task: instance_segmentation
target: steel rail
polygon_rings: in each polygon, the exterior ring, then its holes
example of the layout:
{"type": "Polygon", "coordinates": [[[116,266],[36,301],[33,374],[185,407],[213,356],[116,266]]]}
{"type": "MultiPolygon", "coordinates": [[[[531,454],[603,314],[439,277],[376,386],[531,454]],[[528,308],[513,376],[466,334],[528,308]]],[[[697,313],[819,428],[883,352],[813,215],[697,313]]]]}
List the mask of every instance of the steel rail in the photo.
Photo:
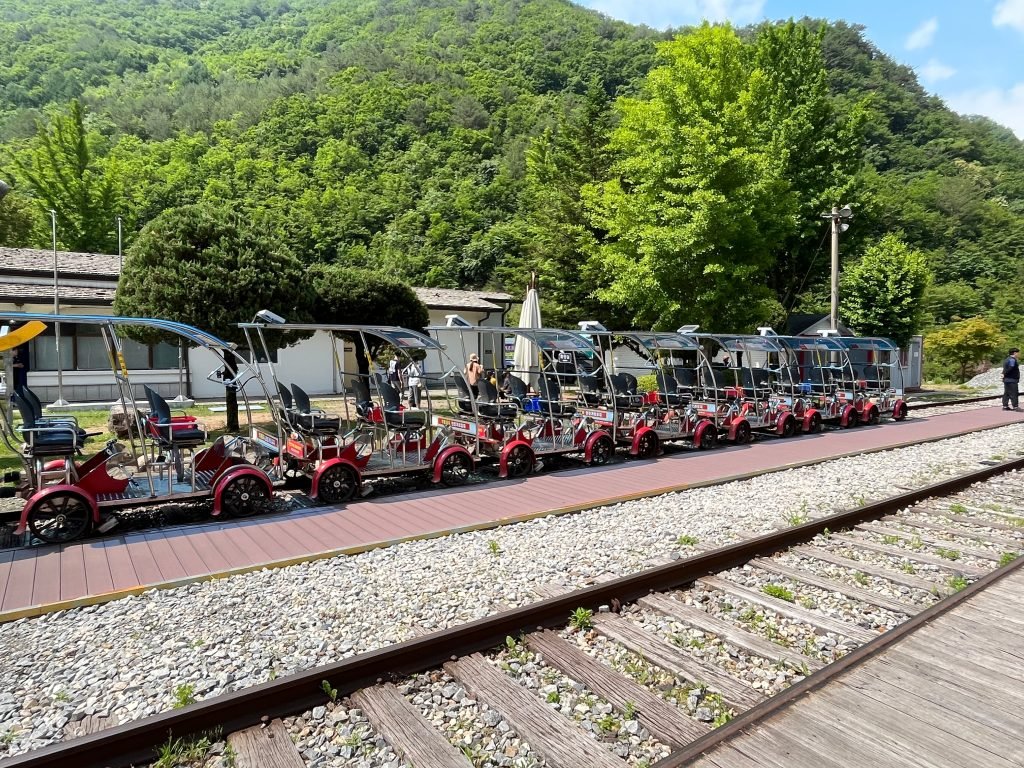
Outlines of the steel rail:
{"type": "Polygon", "coordinates": [[[258,724],[263,719],[291,715],[327,702],[324,680],[342,697],[369,685],[406,676],[435,667],[459,656],[495,648],[508,637],[542,628],[562,626],[576,607],[618,606],[647,594],[685,586],[700,577],[738,566],[755,557],[769,555],[807,541],[826,530],[836,531],[884,516],[929,498],[948,495],[1005,472],[1024,469],[1024,458],[1017,458],[847,511],[840,512],[586,588],[510,610],[486,618],[319,667],[64,742],[50,745],[2,761],[3,768],[119,767],[154,759],[156,747],[170,738],[188,739],[220,726],[225,734],[258,724]]]}
{"type": "Polygon", "coordinates": [[[964,398],[943,400],[930,402],[922,402],[908,403],[907,407],[909,411],[931,408],[938,408],[952,406],[974,404],[993,400],[997,400],[1001,398],[1002,394],[975,396],[964,398]]]}

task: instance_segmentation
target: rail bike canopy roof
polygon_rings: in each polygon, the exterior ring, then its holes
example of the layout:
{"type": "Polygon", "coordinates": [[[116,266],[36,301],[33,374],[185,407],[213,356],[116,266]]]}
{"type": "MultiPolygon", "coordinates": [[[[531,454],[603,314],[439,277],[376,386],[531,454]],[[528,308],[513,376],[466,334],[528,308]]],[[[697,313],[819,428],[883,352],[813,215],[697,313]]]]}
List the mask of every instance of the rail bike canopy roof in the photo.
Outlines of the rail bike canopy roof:
{"type": "Polygon", "coordinates": [[[361,334],[377,337],[400,349],[420,349],[443,350],[443,346],[434,339],[421,332],[396,326],[329,324],[269,323],[239,323],[238,328],[280,331],[322,331],[341,334],[361,334]]]}
{"type": "Polygon", "coordinates": [[[696,338],[672,332],[648,331],[615,331],[587,329],[581,332],[584,336],[631,339],[650,352],[658,350],[681,351],[695,351],[701,348],[696,338]]]}
{"type": "Polygon", "coordinates": [[[38,321],[48,324],[57,324],[102,325],[114,327],[132,326],[150,328],[176,335],[198,346],[213,350],[235,352],[234,346],[214,335],[189,325],[163,319],[97,315],[58,315],[42,313],[22,313],[0,312],[0,322],[21,322],[38,321]]]}
{"type": "Polygon", "coordinates": [[[785,348],[780,344],[775,336],[698,334],[696,338],[710,339],[716,342],[725,350],[731,352],[751,352],[774,353],[784,352],[785,348]]]}
{"type": "Polygon", "coordinates": [[[439,331],[521,336],[535,343],[541,350],[550,352],[569,351],[594,354],[599,351],[578,331],[559,329],[480,326],[430,326],[425,330],[432,331],[439,331]]]}
{"type": "Polygon", "coordinates": [[[899,352],[899,348],[891,339],[880,337],[833,337],[847,350],[858,350],[888,352],[888,353],[899,352]]]}
{"type": "Polygon", "coordinates": [[[774,336],[770,337],[787,349],[793,351],[844,352],[846,348],[833,337],[774,336]]]}

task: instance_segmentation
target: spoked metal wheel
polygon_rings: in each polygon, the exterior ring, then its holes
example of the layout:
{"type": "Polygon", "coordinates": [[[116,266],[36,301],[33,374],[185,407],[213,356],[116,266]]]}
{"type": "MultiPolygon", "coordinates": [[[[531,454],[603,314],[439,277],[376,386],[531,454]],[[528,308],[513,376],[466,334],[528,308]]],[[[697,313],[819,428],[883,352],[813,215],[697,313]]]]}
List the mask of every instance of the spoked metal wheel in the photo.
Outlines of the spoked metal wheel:
{"type": "Polygon", "coordinates": [[[870,425],[878,425],[881,420],[879,409],[875,407],[869,409],[869,414],[867,423],[870,425]]]}
{"type": "Polygon", "coordinates": [[[359,491],[360,481],[355,471],[350,467],[342,464],[338,464],[325,469],[319,479],[317,486],[317,496],[319,501],[326,504],[339,504],[355,498],[359,491]]]}
{"type": "Polygon", "coordinates": [[[785,438],[793,437],[797,433],[796,420],[791,416],[783,419],[783,426],[781,436],[785,438]]]}
{"type": "Polygon", "coordinates": [[[459,452],[454,452],[445,457],[442,462],[440,477],[443,484],[447,486],[457,486],[465,484],[468,480],[472,467],[471,459],[465,453],[459,452]]]}
{"type": "Polygon", "coordinates": [[[256,476],[246,474],[234,477],[229,479],[224,486],[221,496],[222,509],[232,517],[247,517],[263,510],[269,501],[270,497],[265,485],[256,476]]]}
{"type": "Polygon", "coordinates": [[[717,430],[712,423],[704,429],[700,436],[697,446],[699,450],[710,450],[717,446],[718,440],[717,430]]]}
{"type": "Polygon", "coordinates": [[[860,412],[851,406],[851,409],[848,414],[845,426],[847,428],[853,428],[859,425],[860,421],[860,412]]]}
{"type": "Polygon", "coordinates": [[[88,531],[91,523],[92,511],[88,503],[78,494],[67,492],[56,492],[41,500],[29,513],[28,524],[33,536],[45,542],[58,544],[68,542],[81,537],[88,531]]]}
{"type": "Polygon", "coordinates": [[[511,478],[523,477],[531,472],[534,466],[535,458],[533,451],[526,445],[517,445],[511,450],[506,458],[506,466],[507,476],[511,478]]]}
{"type": "Polygon", "coordinates": [[[821,432],[822,428],[822,418],[820,413],[816,412],[811,415],[810,420],[805,431],[810,434],[815,434],[821,432]]]}
{"type": "Polygon", "coordinates": [[[659,440],[658,435],[652,432],[646,432],[640,438],[637,445],[637,458],[647,459],[657,457],[659,450],[659,440]]]}
{"type": "Polygon", "coordinates": [[[614,452],[614,445],[610,437],[606,435],[600,435],[594,442],[591,448],[591,455],[589,463],[592,466],[600,466],[608,463],[614,452]]]}
{"type": "Polygon", "coordinates": [[[733,442],[737,445],[749,443],[751,439],[751,428],[748,422],[745,421],[737,425],[733,442]]]}
{"type": "Polygon", "coordinates": [[[901,402],[894,407],[893,418],[896,421],[901,421],[906,418],[908,411],[907,403],[901,402]]]}

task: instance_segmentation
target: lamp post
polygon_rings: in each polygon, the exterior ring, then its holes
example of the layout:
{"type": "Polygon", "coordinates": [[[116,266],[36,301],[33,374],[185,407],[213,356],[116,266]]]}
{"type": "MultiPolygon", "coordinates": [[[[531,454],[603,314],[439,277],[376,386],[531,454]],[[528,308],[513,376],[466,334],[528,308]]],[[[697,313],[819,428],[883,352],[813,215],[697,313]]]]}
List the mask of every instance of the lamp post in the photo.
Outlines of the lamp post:
{"type": "Polygon", "coordinates": [[[117,231],[117,243],[119,262],[119,272],[123,270],[122,238],[122,217],[118,216],[116,217],[117,231]]]}
{"type": "MultiPolygon", "coordinates": [[[[8,354],[2,354],[4,380],[8,389],[5,393],[6,396],[0,401],[0,408],[4,408],[7,419],[12,423],[12,404],[11,395],[13,391],[13,387],[14,373],[12,356],[8,354]]],[[[0,179],[0,201],[4,198],[11,189],[10,185],[0,179]]]]}
{"type": "MultiPolygon", "coordinates": [[[[62,380],[61,337],[59,320],[55,325],[55,346],[57,370],[57,380],[58,398],[49,406],[59,408],[66,407],[70,404],[63,399],[62,380]]],[[[54,315],[59,316],[59,281],[56,228],[57,224],[57,212],[51,208],[52,240],[54,276],[54,315]]]]}
{"type": "Polygon", "coordinates": [[[0,179],[0,199],[1,201],[11,189],[10,185],[0,179]]]}
{"type": "Polygon", "coordinates": [[[831,211],[821,215],[831,220],[831,292],[830,325],[832,330],[838,333],[839,329],[839,234],[846,231],[849,227],[847,219],[851,219],[854,215],[849,205],[841,207],[833,207],[831,211]]]}

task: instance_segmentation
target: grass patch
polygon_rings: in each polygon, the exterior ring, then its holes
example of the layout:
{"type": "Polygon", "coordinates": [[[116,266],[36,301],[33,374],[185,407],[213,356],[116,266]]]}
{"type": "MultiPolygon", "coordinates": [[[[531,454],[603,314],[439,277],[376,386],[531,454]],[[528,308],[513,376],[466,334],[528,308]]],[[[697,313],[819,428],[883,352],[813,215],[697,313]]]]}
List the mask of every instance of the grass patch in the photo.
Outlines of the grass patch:
{"type": "Polygon", "coordinates": [[[768,595],[791,603],[795,602],[795,598],[793,592],[785,587],[774,584],[767,584],[762,587],[762,592],[768,595]]]}
{"type": "Polygon", "coordinates": [[[1000,557],[998,564],[999,567],[1003,567],[1015,561],[1021,555],[1017,552],[1004,552],[1000,557]]]}
{"type": "Polygon", "coordinates": [[[687,534],[683,534],[678,537],[676,541],[677,545],[681,546],[685,546],[689,547],[694,546],[699,543],[699,539],[697,537],[687,534]]]}
{"type": "Polygon", "coordinates": [[[579,607],[570,614],[569,622],[572,627],[579,630],[590,630],[593,626],[593,610],[583,607],[579,607]]]}
{"type": "Polygon", "coordinates": [[[936,553],[941,557],[953,561],[960,559],[961,555],[959,551],[953,549],[941,548],[942,547],[936,549],[936,553]]]}

